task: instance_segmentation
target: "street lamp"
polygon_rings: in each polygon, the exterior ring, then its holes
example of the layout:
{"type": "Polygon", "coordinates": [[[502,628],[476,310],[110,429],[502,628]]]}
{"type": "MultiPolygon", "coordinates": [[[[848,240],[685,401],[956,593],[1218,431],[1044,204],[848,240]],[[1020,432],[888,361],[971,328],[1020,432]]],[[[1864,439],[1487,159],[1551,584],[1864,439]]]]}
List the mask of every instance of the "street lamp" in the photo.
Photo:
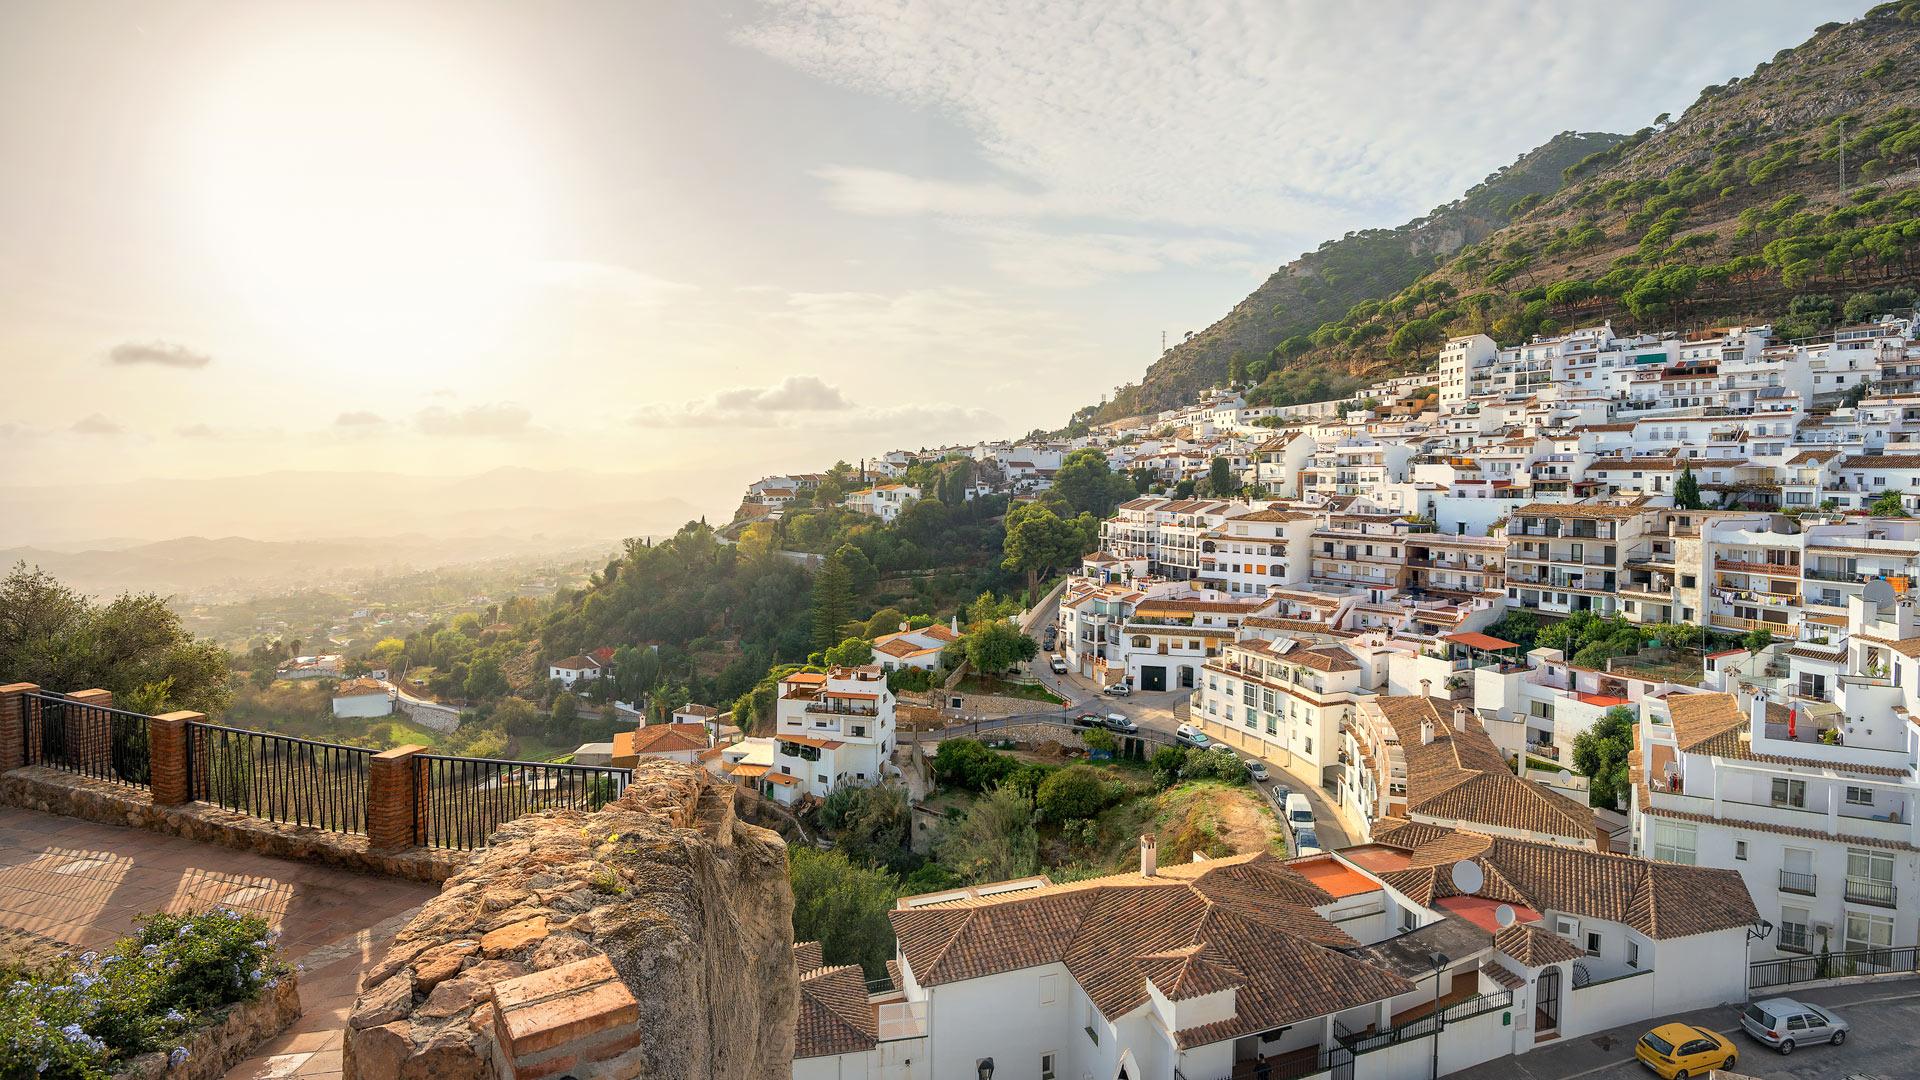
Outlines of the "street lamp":
{"type": "Polygon", "coordinates": [[[1435,986],[1434,1013],[1434,1030],[1432,1038],[1432,1062],[1431,1079],[1438,1080],[1438,1053],[1440,1033],[1442,1027],[1439,977],[1444,966],[1449,962],[1449,958],[1443,953],[1435,951],[1430,954],[1429,959],[1432,967],[1435,986]]]}
{"type": "Polygon", "coordinates": [[[992,1080],[995,1069],[994,1061],[990,1056],[977,1060],[977,1072],[979,1080],[992,1080]]]}

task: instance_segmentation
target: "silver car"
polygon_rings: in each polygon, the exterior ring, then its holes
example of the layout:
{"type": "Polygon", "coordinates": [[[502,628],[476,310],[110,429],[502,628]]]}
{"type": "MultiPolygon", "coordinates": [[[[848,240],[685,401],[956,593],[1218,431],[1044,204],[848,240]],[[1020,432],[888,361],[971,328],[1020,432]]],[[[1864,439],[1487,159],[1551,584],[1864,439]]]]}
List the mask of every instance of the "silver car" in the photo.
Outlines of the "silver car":
{"type": "Polygon", "coordinates": [[[1796,1045],[1811,1043],[1830,1043],[1836,1045],[1844,1043],[1850,1031],[1849,1023],[1826,1008],[1783,997],[1752,1003],[1741,1012],[1741,1025],[1755,1039],[1778,1050],[1782,1055],[1792,1053],[1796,1045]]]}

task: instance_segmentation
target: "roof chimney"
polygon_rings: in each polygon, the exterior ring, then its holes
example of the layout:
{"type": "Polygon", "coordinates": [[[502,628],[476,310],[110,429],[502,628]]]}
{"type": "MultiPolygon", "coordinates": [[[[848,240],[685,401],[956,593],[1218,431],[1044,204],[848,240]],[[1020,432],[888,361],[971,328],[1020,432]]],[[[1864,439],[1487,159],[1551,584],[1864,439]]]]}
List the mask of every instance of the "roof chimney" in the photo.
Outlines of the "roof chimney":
{"type": "Polygon", "coordinates": [[[1468,710],[1464,705],[1455,704],[1453,708],[1453,721],[1456,731],[1463,733],[1467,732],[1468,710]]]}
{"type": "Polygon", "coordinates": [[[1424,719],[1421,724],[1420,733],[1421,745],[1429,745],[1434,741],[1435,735],[1435,727],[1431,719],[1424,719]]]}
{"type": "Polygon", "coordinates": [[[1421,696],[1424,698],[1431,696],[1431,679],[1427,678],[1423,678],[1419,680],[1421,689],[1421,696]]]}
{"type": "Polygon", "coordinates": [[[909,623],[903,619],[898,625],[899,632],[904,633],[909,630],[909,623]]]}
{"type": "Polygon", "coordinates": [[[1141,834],[1140,839],[1140,874],[1144,877],[1153,877],[1157,875],[1157,842],[1152,834],[1141,834]]]}

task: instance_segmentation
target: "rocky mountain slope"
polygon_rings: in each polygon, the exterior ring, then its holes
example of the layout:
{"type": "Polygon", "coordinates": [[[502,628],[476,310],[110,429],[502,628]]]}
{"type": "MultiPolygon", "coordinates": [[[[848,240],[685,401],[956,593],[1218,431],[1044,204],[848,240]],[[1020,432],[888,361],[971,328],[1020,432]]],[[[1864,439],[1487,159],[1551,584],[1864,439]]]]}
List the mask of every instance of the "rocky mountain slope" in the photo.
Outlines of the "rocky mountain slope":
{"type": "Polygon", "coordinates": [[[1617,328],[1661,329],[1747,319],[1775,321],[1783,337],[1806,336],[1912,303],[1910,291],[1920,280],[1920,0],[1882,4],[1851,23],[1830,23],[1743,77],[1706,89],[1679,118],[1661,117],[1630,137],[1607,140],[1566,161],[1567,135],[1515,163],[1539,198],[1506,202],[1507,216],[1457,240],[1431,231],[1440,214],[1392,232],[1431,236],[1439,264],[1404,278],[1389,271],[1332,280],[1307,257],[1283,269],[1214,327],[1172,350],[1150,368],[1141,385],[1084,418],[1104,420],[1173,404],[1244,369],[1252,400],[1277,403],[1332,398],[1362,379],[1430,366],[1439,344],[1453,334],[1486,332],[1505,345],[1558,328],[1613,319],[1617,328]],[[1551,158],[1553,177],[1538,175],[1551,158]]]}

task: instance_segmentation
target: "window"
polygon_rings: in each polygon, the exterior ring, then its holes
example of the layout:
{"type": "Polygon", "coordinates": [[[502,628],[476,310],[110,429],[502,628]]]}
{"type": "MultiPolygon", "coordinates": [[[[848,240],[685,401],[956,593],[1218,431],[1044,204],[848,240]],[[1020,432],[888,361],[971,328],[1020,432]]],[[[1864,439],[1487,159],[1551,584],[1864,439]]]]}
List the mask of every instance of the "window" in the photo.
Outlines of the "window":
{"type": "Polygon", "coordinates": [[[1639,943],[1629,940],[1627,948],[1627,963],[1630,968],[1639,968],[1640,952],[1639,943]]]}
{"type": "Polygon", "coordinates": [[[1747,843],[1744,841],[1735,841],[1735,851],[1734,856],[1737,861],[1747,861],[1747,843]]]}
{"type": "Polygon", "coordinates": [[[1038,980],[1039,998],[1039,1005],[1052,1005],[1056,1000],[1057,991],[1058,975],[1050,973],[1041,975],[1038,980]]]}
{"type": "Polygon", "coordinates": [[[1586,943],[1585,950],[1587,955],[1597,957],[1601,954],[1601,934],[1590,931],[1586,935],[1586,943]]]}
{"type": "Polygon", "coordinates": [[[1849,785],[1846,789],[1845,800],[1847,804],[1869,806],[1873,805],[1874,799],[1874,792],[1869,788],[1849,785]]]}
{"type": "Polygon", "coordinates": [[[1806,781],[1784,778],[1773,778],[1771,788],[1771,801],[1773,806],[1787,806],[1797,808],[1805,808],[1806,781]]]}
{"type": "Polygon", "coordinates": [[[1090,1000],[1086,1009],[1087,1022],[1084,1030],[1092,1042],[1097,1045],[1100,1041],[1097,1026],[1099,1022],[1099,1015],[1090,1000]]]}
{"type": "Polygon", "coordinates": [[[1860,883],[1874,885],[1891,886],[1893,880],[1894,860],[1890,854],[1863,849],[1848,849],[1847,872],[1849,883],[1860,883]]]}
{"type": "Polygon", "coordinates": [[[1056,1065],[1057,1053],[1050,1051],[1040,1054],[1040,1080],[1056,1080],[1057,1076],[1056,1065]]]}
{"type": "Polygon", "coordinates": [[[1693,824],[1656,820],[1654,835],[1654,859],[1690,865],[1696,863],[1696,847],[1697,827],[1693,824]]]}
{"type": "MultiPolygon", "coordinates": [[[[1891,918],[1849,912],[1846,917],[1844,949],[1849,952],[1863,950],[1882,950],[1891,947],[1893,924],[1891,918]]],[[[1880,960],[1869,960],[1876,963],[1880,960]]]]}

